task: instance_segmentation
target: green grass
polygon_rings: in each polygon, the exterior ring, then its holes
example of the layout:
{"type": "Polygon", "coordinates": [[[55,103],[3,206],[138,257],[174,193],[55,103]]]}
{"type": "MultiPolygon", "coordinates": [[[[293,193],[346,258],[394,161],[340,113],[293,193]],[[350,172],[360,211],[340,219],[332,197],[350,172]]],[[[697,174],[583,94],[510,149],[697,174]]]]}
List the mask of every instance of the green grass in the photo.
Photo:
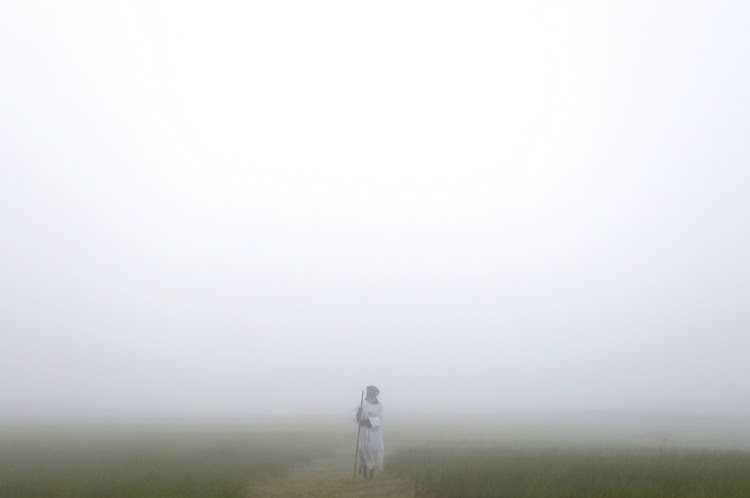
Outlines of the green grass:
{"type": "Polygon", "coordinates": [[[399,451],[389,459],[389,467],[415,480],[418,496],[476,497],[750,497],[750,453],[740,451],[672,449],[658,448],[647,449],[619,448],[603,449],[561,447],[556,449],[526,446],[505,446],[499,443],[464,443],[448,445],[427,445],[399,451]]]}
{"type": "MultiPolygon", "coordinates": [[[[398,471],[407,481],[399,489],[409,489],[409,481],[415,483],[418,496],[575,497],[750,497],[750,453],[729,447],[750,448],[750,423],[747,418],[661,417],[578,415],[522,415],[388,416],[384,423],[386,469],[398,471]]],[[[196,421],[122,423],[0,424],[0,497],[195,497],[245,496],[248,490],[276,485],[270,481],[309,464],[297,477],[316,474],[307,471],[316,466],[327,466],[321,476],[345,476],[341,482],[312,483],[296,482],[294,489],[351,489],[351,466],[357,429],[346,414],[339,417],[308,417],[204,422],[196,421]]]]}
{"type": "Polygon", "coordinates": [[[248,484],[281,475],[316,458],[330,453],[337,446],[335,432],[319,427],[320,431],[313,435],[294,425],[237,425],[178,424],[89,426],[61,425],[56,426],[3,428],[0,432],[0,496],[64,497],[69,496],[96,497],[242,496],[248,484]]]}

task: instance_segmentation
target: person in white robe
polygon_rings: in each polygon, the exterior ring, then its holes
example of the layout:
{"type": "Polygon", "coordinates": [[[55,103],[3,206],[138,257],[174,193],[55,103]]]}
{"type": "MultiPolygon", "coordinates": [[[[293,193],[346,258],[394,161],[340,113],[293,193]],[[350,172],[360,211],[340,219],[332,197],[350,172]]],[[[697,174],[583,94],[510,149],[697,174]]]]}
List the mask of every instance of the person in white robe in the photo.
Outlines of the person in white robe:
{"type": "Polygon", "coordinates": [[[373,479],[375,469],[381,470],[383,466],[383,458],[384,450],[382,428],[383,407],[377,398],[379,391],[374,385],[366,388],[367,395],[361,407],[355,407],[354,422],[359,424],[358,457],[358,464],[365,479],[373,479]]]}

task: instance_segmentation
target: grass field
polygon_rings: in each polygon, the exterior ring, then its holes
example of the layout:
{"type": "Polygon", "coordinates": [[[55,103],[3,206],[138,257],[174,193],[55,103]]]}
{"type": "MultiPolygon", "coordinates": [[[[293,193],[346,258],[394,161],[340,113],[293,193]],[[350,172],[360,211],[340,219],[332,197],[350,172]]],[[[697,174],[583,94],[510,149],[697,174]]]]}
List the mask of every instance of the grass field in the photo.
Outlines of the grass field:
{"type": "Polygon", "coordinates": [[[292,423],[229,423],[225,421],[220,423],[160,423],[82,425],[69,423],[52,425],[4,427],[0,432],[0,496],[100,497],[111,496],[243,496],[249,484],[281,475],[331,453],[345,441],[334,430],[321,430],[316,434],[311,434],[292,423]]]}
{"type": "Polygon", "coordinates": [[[613,448],[605,451],[586,448],[533,449],[522,447],[503,448],[494,444],[465,443],[451,446],[426,446],[397,453],[390,461],[391,468],[404,473],[415,481],[416,496],[476,497],[750,497],[750,452],[707,450],[652,450],[625,448],[613,448]]]}
{"type": "Polygon", "coordinates": [[[351,479],[356,429],[347,416],[241,420],[101,423],[7,424],[0,426],[0,498],[22,496],[48,497],[265,496],[545,496],[664,497],[750,497],[750,429],[746,418],[716,419],[692,416],[650,418],[628,414],[620,416],[581,415],[447,416],[392,416],[385,419],[386,471],[378,474],[374,483],[351,479]]]}

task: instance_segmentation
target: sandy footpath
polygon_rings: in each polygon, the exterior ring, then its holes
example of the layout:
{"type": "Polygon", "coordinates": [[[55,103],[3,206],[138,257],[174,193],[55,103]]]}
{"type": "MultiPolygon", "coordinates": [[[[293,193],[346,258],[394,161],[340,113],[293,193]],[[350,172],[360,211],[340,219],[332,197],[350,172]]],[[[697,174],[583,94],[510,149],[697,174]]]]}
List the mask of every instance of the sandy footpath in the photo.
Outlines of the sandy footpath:
{"type": "Polygon", "coordinates": [[[284,477],[272,480],[249,488],[246,497],[366,497],[414,497],[414,485],[408,480],[399,478],[387,470],[376,472],[374,481],[364,480],[358,473],[356,479],[352,479],[353,467],[353,460],[349,466],[344,467],[346,459],[342,455],[332,458],[323,458],[313,461],[310,465],[301,467],[284,477]]]}

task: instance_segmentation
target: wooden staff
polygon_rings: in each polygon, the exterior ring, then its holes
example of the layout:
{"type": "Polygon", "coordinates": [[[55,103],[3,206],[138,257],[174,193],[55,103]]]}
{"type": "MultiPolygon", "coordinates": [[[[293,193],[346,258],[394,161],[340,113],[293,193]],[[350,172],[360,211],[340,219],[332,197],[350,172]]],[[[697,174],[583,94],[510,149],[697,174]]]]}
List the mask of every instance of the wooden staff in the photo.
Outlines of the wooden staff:
{"type": "MultiPolygon", "coordinates": [[[[358,426],[357,440],[355,453],[354,466],[354,470],[353,479],[356,479],[356,475],[358,455],[359,439],[361,429],[361,425],[359,425],[359,420],[357,420],[358,426]]],[[[360,411],[358,413],[362,412],[364,396],[364,391],[362,391],[360,407],[360,411]]]]}

